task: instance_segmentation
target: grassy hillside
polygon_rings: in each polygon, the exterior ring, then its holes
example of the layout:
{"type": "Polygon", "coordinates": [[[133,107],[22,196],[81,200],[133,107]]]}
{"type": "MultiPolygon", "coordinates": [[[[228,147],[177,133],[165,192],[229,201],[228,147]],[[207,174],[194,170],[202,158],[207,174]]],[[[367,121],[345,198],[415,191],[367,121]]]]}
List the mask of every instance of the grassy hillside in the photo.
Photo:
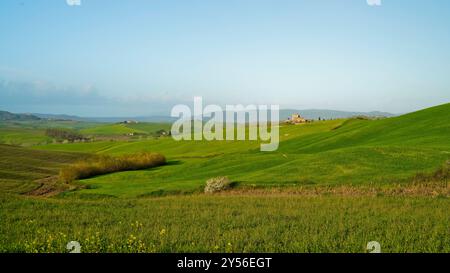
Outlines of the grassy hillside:
{"type": "Polygon", "coordinates": [[[170,131],[170,124],[162,123],[150,123],[128,124],[107,124],[77,121],[49,120],[21,120],[17,121],[0,121],[0,144],[5,144],[25,146],[44,145],[53,142],[53,138],[46,136],[45,130],[49,128],[57,128],[73,130],[81,133],[86,136],[123,136],[131,133],[147,135],[153,135],[160,130],[170,131]]]}
{"type": "Polygon", "coordinates": [[[100,135],[107,136],[120,135],[124,135],[132,133],[137,134],[152,134],[162,129],[170,130],[170,125],[163,123],[140,123],[136,124],[107,124],[90,128],[84,129],[80,131],[82,134],[89,135],[100,135]]]}
{"type": "MultiPolygon", "coordinates": [[[[449,104],[402,116],[380,120],[334,120],[294,126],[282,125],[280,129],[281,144],[278,152],[260,153],[258,141],[176,142],[170,138],[66,144],[37,145],[30,149],[0,144],[0,252],[64,252],[68,241],[76,240],[81,243],[83,252],[366,252],[366,243],[375,240],[381,243],[382,252],[449,252],[448,226],[450,225],[448,172],[450,156],[449,129],[449,104]],[[16,195],[40,187],[36,181],[56,174],[61,167],[91,154],[123,155],[142,151],[160,152],[168,158],[168,165],[146,170],[113,173],[80,181],[86,188],[62,193],[53,198],[46,198],[16,195]],[[238,183],[238,187],[222,194],[208,195],[199,193],[208,178],[225,175],[238,183]],[[447,166],[444,173],[434,173],[443,163],[447,166]]],[[[136,128],[112,125],[102,125],[91,129],[98,132],[115,133],[130,129],[148,132],[154,129],[151,125],[135,124],[136,128]]]]}
{"type": "Polygon", "coordinates": [[[152,134],[160,130],[170,131],[171,127],[171,124],[169,123],[157,123],[139,122],[141,123],[133,124],[127,124],[126,126],[136,131],[142,132],[146,132],[148,134],[152,134]]]}
{"type": "Polygon", "coordinates": [[[343,124],[331,132],[315,135],[314,137],[305,139],[295,138],[283,144],[282,150],[287,150],[307,153],[354,146],[378,146],[385,145],[394,146],[442,148],[449,150],[450,144],[450,104],[446,104],[401,116],[386,119],[376,120],[364,120],[352,119],[348,120],[343,124]],[[301,141],[303,145],[297,145],[301,141]]]}
{"type": "Polygon", "coordinates": [[[201,189],[207,179],[216,176],[227,176],[242,186],[319,185],[333,185],[350,184],[355,185],[405,183],[418,173],[432,173],[450,159],[450,125],[449,121],[450,103],[403,116],[379,120],[364,120],[356,119],[327,121],[301,125],[282,125],[280,132],[281,143],[278,151],[270,153],[259,152],[259,142],[241,141],[188,141],[176,142],[169,138],[129,142],[104,142],[41,146],[37,148],[60,151],[77,151],[118,155],[142,151],[161,152],[169,158],[169,166],[152,170],[112,174],[82,181],[91,187],[76,194],[103,194],[119,196],[136,196],[153,194],[163,192],[195,191],[201,189]]]}
{"type": "Polygon", "coordinates": [[[144,133],[146,132],[133,130],[133,129],[128,127],[124,124],[106,124],[104,125],[95,127],[81,130],[81,133],[87,135],[123,135],[133,133],[144,133]]]}
{"type": "MultiPolygon", "coordinates": [[[[224,154],[252,152],[258,152],[260,143],[256,141],[183,141],[177,142],[170,138],[155,139],[136,141],[119,141],[113,142],[109,141],[88,143],[79,143],[67,145],[65,144],[57,144],[35,147],[37,149],[59,151],[78,151],[96,153],[120,154],[129,153],[134,153],[140,151],[151,151],[160,152],[168,156],[179,157],[208,157],[213,155],[224,154]]],[[[306,137],[320,133],[328,132],[334,128],[341,125],[346,120],[334,120],[332,121],[320,122],[312,124],[306,124],[298,126],[293,126],[285,125],[280,128],[280,138],[282,142],[280,148],[284,141],[297,137],[306,137]]]]}
{"type": "Polygon", "coordinates": [[[102,124],[95,123],[72,121],[66,121],[46,120],[40,119],[42,120],[31,120],[9,121],[0,121],[0,144],[5,144],[25,146],[44,145],[53,142],[53,138],[46,136],[46,130],[50,128],[57,128],[77,131],[84,128],[99,127],[102,124]]]}
{"type": "Polygon", "coordinates": [[[20,145],[25,146],[40,145],[44,144],[51,143],[52,139],[46,136],[44,130],[31,129],[19,128],[0,128],[0,144],[20,145]]]}

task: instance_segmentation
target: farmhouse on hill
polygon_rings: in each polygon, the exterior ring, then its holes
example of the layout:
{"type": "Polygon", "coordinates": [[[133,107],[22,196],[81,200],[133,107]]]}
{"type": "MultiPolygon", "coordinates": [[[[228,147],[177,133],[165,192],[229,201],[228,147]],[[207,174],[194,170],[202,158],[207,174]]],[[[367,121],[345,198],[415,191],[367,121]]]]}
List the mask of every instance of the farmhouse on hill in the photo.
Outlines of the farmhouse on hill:
{"type": "Polygon", "coordinates": [[[297,114],[292,114],[291,117],[286,120],[286,123],[297,124],[307,123],[307,119],[303,118],[300,114],[296,113],[297,114]]]}

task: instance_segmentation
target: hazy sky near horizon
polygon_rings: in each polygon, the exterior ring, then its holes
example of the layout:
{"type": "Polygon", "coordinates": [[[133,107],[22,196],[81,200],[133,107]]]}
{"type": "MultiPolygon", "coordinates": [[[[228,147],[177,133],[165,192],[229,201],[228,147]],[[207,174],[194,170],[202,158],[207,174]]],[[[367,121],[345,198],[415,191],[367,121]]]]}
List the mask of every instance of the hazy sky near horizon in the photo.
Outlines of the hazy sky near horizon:
{"type": "Polygon", "coordinates": [[[382,0],[382,6],[369,6],[365,0],[129,0],[81,0],[81,6],[68,6],[65,0],[1,0],[0,5],[0,109],[17,112],[59,113],[86,116],[112,116],[169,114],[171,107],[178,103],[192,104],[194,96],[203,96],[205,103],[228,104],[279,104],[283,108],[309,109],[313,108],[358,111],[376,110],[403,113],[439,104],[450,102],[450,1],[434,0],[382,0]]]}

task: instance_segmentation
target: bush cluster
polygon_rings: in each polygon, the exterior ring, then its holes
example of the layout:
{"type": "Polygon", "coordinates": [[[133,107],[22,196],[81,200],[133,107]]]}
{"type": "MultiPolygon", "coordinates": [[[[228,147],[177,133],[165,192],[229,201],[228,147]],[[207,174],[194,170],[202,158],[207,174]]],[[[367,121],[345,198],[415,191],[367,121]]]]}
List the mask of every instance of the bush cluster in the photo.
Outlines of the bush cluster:
{"type": "Polygon", "coordinates": [[[122,171],[146,169],[166,164],[166,159],[163,155],[156,153],[140,153],[138,154],[126,155],[118,157],[104,156],[97,157],[90,160],[78,162],[68,167],[61,170],[59,176],[61,181],[68,183],[80,179],[84,179],[99,175],[122,171]]]}
{"type": "Polygon", "coordinates": [[[207,181],[206,183],[205,190],[204,188],[205,193],[213,193],[223,191],[229,189],[231,186],[231,182],[228,177],[215,177],[217,178],[212,178],[207,181]]]}

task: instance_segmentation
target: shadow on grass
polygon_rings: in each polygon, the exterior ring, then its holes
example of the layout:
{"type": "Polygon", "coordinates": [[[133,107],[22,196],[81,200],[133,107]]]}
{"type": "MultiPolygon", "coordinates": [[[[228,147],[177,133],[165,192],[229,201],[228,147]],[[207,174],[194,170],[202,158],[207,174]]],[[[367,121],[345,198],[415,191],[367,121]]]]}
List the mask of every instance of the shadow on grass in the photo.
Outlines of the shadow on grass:
{"type": "Polygon", "coordinates": [[[184,163],[180,160],[169,160],[171,161],[166,161],[168,162],[164,165],[162,166],[175,166],[183,164],[184,163]]]}

